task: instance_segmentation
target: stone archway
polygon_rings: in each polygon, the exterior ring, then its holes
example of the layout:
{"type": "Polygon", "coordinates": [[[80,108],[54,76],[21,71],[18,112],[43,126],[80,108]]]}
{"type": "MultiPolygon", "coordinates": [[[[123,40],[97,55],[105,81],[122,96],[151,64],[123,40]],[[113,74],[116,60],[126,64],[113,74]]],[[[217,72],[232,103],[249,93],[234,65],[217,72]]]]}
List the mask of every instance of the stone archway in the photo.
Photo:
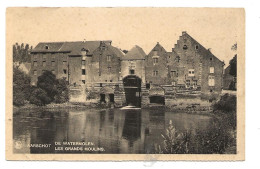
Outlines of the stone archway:
{"type": "Polygon", "coordinates": [[[149,99],[151,104],[156,104],[165,105],[165,91],[162,87],[156,86],[154,87],[152,87],[149,91],[149,99]]]}

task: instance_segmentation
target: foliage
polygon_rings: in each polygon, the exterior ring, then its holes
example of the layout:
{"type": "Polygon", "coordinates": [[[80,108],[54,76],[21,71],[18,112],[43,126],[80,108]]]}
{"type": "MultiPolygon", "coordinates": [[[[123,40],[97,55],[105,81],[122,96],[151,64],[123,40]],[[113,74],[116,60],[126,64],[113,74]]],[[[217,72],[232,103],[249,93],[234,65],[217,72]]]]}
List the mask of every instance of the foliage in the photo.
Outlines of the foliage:
{"type": "Polygon", "coordinates": [[[54,95],[54,99],[55,103],[64,103],[68,101],[69,101],[69,92],[66,80],[64,79],[58,79],[56,85],[56,89],[57,91],[55,97],[54,95]]]}
{"type": "Polygon", "coordinates": [[[215,118],[209,127],[206,131],[200,131],[196,133],[195,142],[200,144],[197,147],[195,152],[198,154],[222,154],[226,152],[227,148],[229,148],[236,145],[236,140],[234,136],[230,134],[230,132],[229,128],[227,128],[224,121],[220,121],[216,119],[215,118]]]}
{"type": "Polygon", "coordinates": [[[233,81],[231,81],[229,85],[229,88],[227,89],[232,90],[236,90],[236,83],[233,81]]]}
{"type": "Polygon", "coordinates": [[[237,77],[237,54],[232,58],[232,61],[231,59],[229,63],[230,65],[230,69],[229,74],[235,77],[237,77]]]}
{"type": "Polygon", "coordinates": [[[56,76],[50,71],[45,71],[42,75],[38,77],[37,86],[37,87],[42,89],[46,92],[48,96],[51,100],[52,101],[54,100],[54,96],[57,94],[57,90],[56,86],[57,82],[56,76]]]}
{"type": "Polygon", "coordinates": [[[18,67],[21,63],[25,62],[29,62],[31,61],[31,57],[30,50],[32,50],[32,46],[29,46],[29,44],[25,44],[25,46],[23,42],[20,46],[17,42],[14,46],[13,44],[13,62],[18,63],[18,67]]]}
{"type": "Polygon", "coordinates": [[[226,153],[229,148],[236,147],[236,136],[232,134],[228,128],[220,122],[217,118],[213,118],[212,122],[208,129],[204,131],[196,131],[193,136],[189,130],[184,133],[179,132],[173,127],[171,120],[169,126],[166,130],[166,134],[161,134],[163,141],[163,146],[159,146],[155,147],[155,152],[162,154],[221,154],[226,153]]]}
{"type": "Polygon", "coordinates": [[[29,100],[30,94],[31,94],[30,77],[27,75],[17,67],[15,65],[13,68],[13,104],[17,106],[22,106],[24,105],[26,100],[29,100]]]}
{"type": "Polygon", "coordinates": [[[224,121],[227,122],[228,127],[233,127],[231,128],[236,129],[236,124],[237,118],[236,113],[237,115],[236,108],[236,99],[237,99],[235,95],[232,95],[226,94],[222,96],[221,95],[221,99],[213,105],[213,112],[220,117],[223,118],[224,121]]]}
{"type": "Polygon", "coordinates": [[[161,154],[176,154],[189,153],[189,146],[191,133],[187,132],[185,133],[177,132],[175,128],[172,124],[172,122],[170,119],[169,126],[166,130],[166,133],[161,135],[163,139],[163,145],[162,149],[161,146],[156,147],[156,152],[160,153],[161,154]]]}
{"type": "Polygon", "coordinates": [[[52,98],[48,97],[47,92],[40,88],[34,88],[31,95],[30,100],[29,98],[30,103],[34,104],[38,106],[43,106],[47,104],[51,103],[51,99],[52,98]]]}
{"type": "Polygon", "coordinates": [[[99,93],[93,88],[90,90],[88,90],[87,87],[85,91],[87,95],[86,99],[88,100],[92,99],[96,99],[99,98],[99,93]]]}

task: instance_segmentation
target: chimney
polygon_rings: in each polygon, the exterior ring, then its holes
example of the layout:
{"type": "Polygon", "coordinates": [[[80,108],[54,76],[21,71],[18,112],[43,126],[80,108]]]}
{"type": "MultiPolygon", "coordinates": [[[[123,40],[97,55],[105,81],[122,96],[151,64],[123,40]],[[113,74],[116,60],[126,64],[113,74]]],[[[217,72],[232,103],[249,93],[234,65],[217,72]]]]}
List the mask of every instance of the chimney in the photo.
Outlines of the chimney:
{"type": "Polygon", "coordinates": [[[182,35],[184,35],[188,32],[184,31],[183,30],[182,35]]]}
{"type": "Polygon", "coordinates": [[[211,52],[211,48],[208,48],[208,51],[211,52]]]}

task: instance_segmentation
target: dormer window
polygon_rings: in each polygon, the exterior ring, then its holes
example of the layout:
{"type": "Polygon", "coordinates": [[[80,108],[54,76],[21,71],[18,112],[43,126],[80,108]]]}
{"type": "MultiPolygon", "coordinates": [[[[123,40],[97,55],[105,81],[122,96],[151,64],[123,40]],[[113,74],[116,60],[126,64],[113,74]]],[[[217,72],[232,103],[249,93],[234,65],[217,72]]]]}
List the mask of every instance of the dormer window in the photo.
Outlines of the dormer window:
{"type": "Polygon", "coordinates": [[[183,48],[183,50],[187,50],[188,49],[187,45],[184,45],[183,48]]]}
{"type": "Polygon", "coordinates": [[[46,44],[45,49],[48,50],[49,48],[48,44],[47,46],[46,44]]]}
{"type": "Polygon", "coordinates": [[[198,50],[199,48],[199,46],[197,45],[195,45],[195,49],[198,50]]]}

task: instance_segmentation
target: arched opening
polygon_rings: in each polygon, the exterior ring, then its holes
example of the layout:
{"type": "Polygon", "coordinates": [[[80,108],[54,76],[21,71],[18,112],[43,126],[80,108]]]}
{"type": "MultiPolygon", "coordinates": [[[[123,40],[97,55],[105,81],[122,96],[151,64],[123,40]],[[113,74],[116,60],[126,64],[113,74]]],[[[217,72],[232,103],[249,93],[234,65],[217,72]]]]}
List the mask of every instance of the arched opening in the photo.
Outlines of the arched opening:
{"type": "Polygon", "coordinates": [[[165,97],[163,96],[150,96],[150,103],[152,104],[156,104],[165,105],[165,97]]]}
{"type": "Polygon", "coordinates": [[[130,76],[126,76],[123,80],[123,82],[125,93],[126,99],[126,103],[128,106],[132,106],[141,107],[141,79],[135,75],[128,75],[130,76]]]}
{"type": "Polygon", "coordinates": [[[105,96],[105,94],[100,94],[100,102],[102,103],[106,103],[105,96]]]}
{"type": "Polygon", "coordinates": [[[109,94],[109,101],[112,103],[114,103],[114,94],[109,94]]]}

